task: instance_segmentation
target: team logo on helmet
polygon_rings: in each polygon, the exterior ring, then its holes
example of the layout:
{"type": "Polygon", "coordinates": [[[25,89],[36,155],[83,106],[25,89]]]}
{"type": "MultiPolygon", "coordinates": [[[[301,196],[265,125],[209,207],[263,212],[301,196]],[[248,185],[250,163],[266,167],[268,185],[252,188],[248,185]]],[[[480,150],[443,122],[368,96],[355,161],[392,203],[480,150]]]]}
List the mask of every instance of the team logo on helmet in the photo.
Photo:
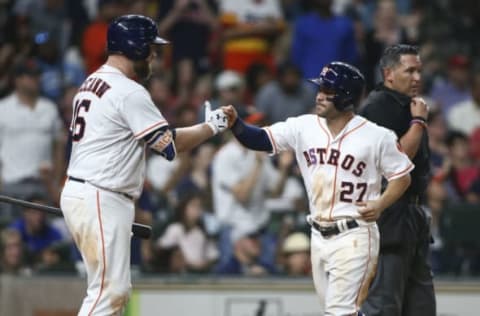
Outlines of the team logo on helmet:
{"type": "Polygon", "coordinates": [[[326,66],[324,67],[323,67],[321,72],[320,73],[320,77],[325,77],[328,73],[332,73],[333,75],[338,76],[338,73],[333,69],[327,66],[326,66]]]}
{"type": "Polygon", "coordinates": [[[324,76],[328,71],[330,69],[326,66],[324,67],[323,68],[321,72],[320,71],[320,76],[324,76]]]}

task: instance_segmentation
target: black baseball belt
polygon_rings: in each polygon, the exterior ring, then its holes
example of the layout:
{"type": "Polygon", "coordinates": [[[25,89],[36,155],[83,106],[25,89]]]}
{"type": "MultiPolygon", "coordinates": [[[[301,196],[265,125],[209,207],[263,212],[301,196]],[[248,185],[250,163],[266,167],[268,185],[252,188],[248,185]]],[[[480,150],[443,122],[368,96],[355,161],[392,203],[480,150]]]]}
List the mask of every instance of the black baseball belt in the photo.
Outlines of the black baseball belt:
{"type": "MultiPolygon", "coordinates": [[[[113,192],[119,194],[120,194],[133,201],[135,199],[132,196],[126,193],[114,191],[112,190],[108,190],[107,188],[107,191],[113,192]]],[[[68,176],[68,179],[72,181],[83,183],[87,182],[83,179],[77,178],[72,176],[68,176]]]]}
{"type": "Polygon", "coordinates": [[[347,219],[345,220],[338,220],[327,225],[321,225],[316,222],[312,220],[310,224],[311,224],[312,228],[313,228],[320,233],[323,237],[328,238],[336,235],[347,230],[355,228],[359,226],[358,222],[354,219],[347,219]]]}

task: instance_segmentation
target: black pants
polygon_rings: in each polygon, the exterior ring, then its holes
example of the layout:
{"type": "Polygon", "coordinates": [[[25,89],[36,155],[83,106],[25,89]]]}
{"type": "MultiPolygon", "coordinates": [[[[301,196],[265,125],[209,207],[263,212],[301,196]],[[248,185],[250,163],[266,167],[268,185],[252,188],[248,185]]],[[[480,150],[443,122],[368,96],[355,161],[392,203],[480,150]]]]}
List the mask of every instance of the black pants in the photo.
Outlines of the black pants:
{"type": "Polygon", "coordinates": [[[376,275],[372,283],[366,300],[361,309],[367,316],[436,316],[436,307],[431,268],[428,262],[428,252],[430,241],[430,236],[429,225],[427,221],[419,223],[418,220],[412,232],[416,235],[415,241],[411,241],[401,246],[381,248],[378,263],[376,275]]]}

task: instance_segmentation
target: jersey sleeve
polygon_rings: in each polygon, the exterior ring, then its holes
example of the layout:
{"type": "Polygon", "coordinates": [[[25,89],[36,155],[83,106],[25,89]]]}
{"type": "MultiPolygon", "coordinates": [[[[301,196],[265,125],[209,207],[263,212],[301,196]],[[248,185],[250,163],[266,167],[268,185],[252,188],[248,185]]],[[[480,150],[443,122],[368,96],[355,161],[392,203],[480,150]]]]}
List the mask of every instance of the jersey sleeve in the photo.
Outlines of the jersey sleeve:
{"type": "Polygon", "coordinates": [[[146,90],[136,90],[128,95],[124,100],[123,104],[121,105],[120,114],[130,128],[136,139],[140,139],[154,131],[167,125],[168,123],[154,104],[146,90]]]}
{"type": "Polygon", "coordinates": [[[297,118],[290,118],[285,121],[276,123],[270,126],[264,128],[269,138],[272,145],[272,154],[275,154],[279,152],[289,150],[294,150],[296,142],[297,118]]]}
{"type": "Polygon", "coordinates": [[[380,168],[383,175],[388,181],[401,177],[410,172],[414,168],[414,164],[410,160],[406,154],[402,151],[401,146],[397,139],[396,135],[391,131],[386,131],[385,135],[382,140],[380,146],[380,168]]]}

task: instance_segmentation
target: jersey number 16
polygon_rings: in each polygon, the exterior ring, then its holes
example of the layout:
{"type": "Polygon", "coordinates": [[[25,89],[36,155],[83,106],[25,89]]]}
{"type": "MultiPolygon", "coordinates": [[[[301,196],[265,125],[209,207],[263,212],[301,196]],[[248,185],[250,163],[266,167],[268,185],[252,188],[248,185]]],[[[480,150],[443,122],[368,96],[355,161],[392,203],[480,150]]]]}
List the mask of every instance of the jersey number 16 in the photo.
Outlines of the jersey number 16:
{"type": "Polygon", "coordinates": [[[84,135],[86,123],[83,113],[80,113],[82,107],[84,112],[88,112],[90,105],[91,101],[87,99],[77,100],[74,107],[74,112],[70,128],[72,133],[72,141],[78,142],[84,135]]]}

